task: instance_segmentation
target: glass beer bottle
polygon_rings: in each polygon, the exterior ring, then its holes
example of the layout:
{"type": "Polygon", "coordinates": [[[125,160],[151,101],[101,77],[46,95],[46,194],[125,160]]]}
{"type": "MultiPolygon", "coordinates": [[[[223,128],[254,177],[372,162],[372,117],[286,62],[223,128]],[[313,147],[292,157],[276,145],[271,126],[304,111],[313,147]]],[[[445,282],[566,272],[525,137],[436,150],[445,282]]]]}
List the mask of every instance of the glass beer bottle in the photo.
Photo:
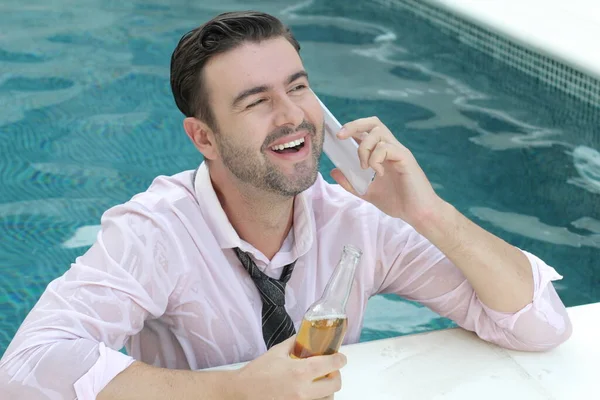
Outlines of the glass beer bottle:
{"type": "Polygon", "coordinates": [[[354,278],[356,268],[363,251],[351,245],[345,245],[342,252],[341,257],[320,299],[311,305],[304,316],[292,350],[291,357],[296,358],[305,358],[320,355],[327,355],[335,353],[339,350],[345,335],[348,325],[346,310],[346,305],[354,278]]]}

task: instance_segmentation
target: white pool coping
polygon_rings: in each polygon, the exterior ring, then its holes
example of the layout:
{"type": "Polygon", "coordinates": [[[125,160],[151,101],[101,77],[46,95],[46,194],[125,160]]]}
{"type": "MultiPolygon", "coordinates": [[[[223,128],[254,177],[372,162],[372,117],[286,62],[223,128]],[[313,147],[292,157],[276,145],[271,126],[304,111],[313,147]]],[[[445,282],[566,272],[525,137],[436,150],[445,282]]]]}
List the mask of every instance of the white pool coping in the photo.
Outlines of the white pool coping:
{"type": "MultiPolygon", "coordinates": [[[[570,339],[553,350],[542,352],[524,352],[507,350],[479,339],[474,333],[458,328],[404,336],[342,346],[341,350],[347,357],[348,363],[342,370],[342,390],[335,395],[335,400],[393,399],[496,400],[524,399],[531,400],[553,400],[598,399],[597,383],[600,375],[600,302],[587,305],[567,308],[573,324],[573,333],[570,339]]],[[[238,369],[246,363],[214,368],[218,369],[238,369]]]]}
{"type": "Polygon", "coordinates": [[[554,59],[595,78],[600,78],[600,1],[595,0],[448,0],[421,0],[447,10],[471,22],[554,59]]]}

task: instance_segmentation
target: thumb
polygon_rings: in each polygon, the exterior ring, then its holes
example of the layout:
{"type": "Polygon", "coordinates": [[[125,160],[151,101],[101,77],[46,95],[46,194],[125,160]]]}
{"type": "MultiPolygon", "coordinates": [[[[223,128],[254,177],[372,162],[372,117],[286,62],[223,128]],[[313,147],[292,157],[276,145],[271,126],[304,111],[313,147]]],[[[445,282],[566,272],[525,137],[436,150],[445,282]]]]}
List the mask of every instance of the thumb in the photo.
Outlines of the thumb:
{"type": "Polygon", "coordinates": [[[334,168],[330,173],[331,177],[341,186],[346,190],[351,193],[358,197],[361,197],[356,191],[342,172],[342,171],[337,168],[334,168]]]}
{"type": "Polygon", "coordinates": [[[293,350],[293,346],[295,342],[297,335],[296,333],[289,338],[271,347],[271,350],[274,352],[283,354],[287,355],[293,350]]]}

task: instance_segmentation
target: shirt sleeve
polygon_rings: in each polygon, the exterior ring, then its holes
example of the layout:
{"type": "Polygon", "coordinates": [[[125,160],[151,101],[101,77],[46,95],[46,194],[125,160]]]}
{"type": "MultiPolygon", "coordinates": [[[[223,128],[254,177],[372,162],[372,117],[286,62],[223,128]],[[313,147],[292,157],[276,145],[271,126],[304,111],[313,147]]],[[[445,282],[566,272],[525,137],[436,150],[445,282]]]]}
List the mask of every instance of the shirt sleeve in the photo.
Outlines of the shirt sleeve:
{"type": "Polygon", "coordinates": [[[50,283],[20,327],[0,362],[0,397],[9,399],[66,399],[93,400],[106,384],[133,362],[133,358],[120,352],[127,338],[142,330],[146,318],[158,318],[166,311],[168,298],[174,287],[173,264],[176,260],[175,244],[169,242],[164,221],[138,204],[131,202],[106,211],[101,220],[101,230],[95,242],[86,253],[77,259],[64,274],[50,283]]]}
{"type": "Polygon", "coordinates": [[[406,223],[385,218],[379,229],[377,240],[379,258],[377,262],[373,294],[384,293],[394,293],[408,300],[419,302],[440,315],[452,320],[461,327],[474,332],[481,338],[505,348],[526,351],[544,351],[557,346],[571,336],[572,326],[566,309],[551,282],[563,278],[555,270],[533,254],[520,250],[527,256],[533,273],[534,291],[533,301],[514,313],[499,312],[491,309],[481,302],[473,288],[463,274],[443,253],[406,223]]]}

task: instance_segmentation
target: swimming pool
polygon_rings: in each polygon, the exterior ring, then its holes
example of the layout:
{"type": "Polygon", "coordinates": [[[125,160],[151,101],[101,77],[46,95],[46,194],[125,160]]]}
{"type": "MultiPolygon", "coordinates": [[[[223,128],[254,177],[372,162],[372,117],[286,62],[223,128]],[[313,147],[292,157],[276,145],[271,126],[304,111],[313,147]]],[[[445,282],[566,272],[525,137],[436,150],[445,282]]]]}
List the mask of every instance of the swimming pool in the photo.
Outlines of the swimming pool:
{"type": "MultiPolygon", "coordinates": [[[[566,277],[555,285],[567,306],[600,301],[600,185],[600,111],[569,97],[461,43],[458,39],[409,13],[365,1],[358,4],[338,0],[295,2],[273,1],[220,1],[218,7],[207,1],[159,0],[141,2],[57,0],[53,2],[8,0],[0,5],[0,232],[0,355],[49,281],[62,273],[93,242],[102,211],[144,190],[155,176],[193,168],[202,160],[181,129],[181,117],[172,100],[168,80],[170,55],[182,33],[222,11],[251,7],[276,14],[289,24],[302,45],[302,54],[315,91],[341,121],[377,114],[412,151],[440,194],[471,219],[515,245],[539,255],[566,277]]],[[[361,341],[453,326],[451,322],[418,305],[388,296],[377,296],[370,301],[361,341]]],[[[321,169],[326,179],[331,165],[324,156],[321,169]]]]}

